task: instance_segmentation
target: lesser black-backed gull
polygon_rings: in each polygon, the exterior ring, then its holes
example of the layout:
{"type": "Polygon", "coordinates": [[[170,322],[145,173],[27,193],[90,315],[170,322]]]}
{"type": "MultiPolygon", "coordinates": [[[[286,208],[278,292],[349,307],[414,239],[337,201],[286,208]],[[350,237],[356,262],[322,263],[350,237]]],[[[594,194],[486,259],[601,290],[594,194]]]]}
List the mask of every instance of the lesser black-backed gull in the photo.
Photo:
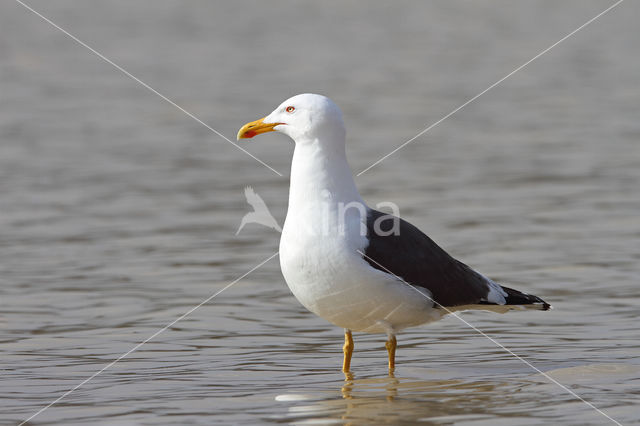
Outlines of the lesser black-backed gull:
{"type": "Polygon", "coordinates": [[[291,172],[288,211],[280,242],[280,262],[283,275],[294,296],[309,310],[332,323],[345,329],[343,371],[349,372],[354,345],[351,331],[371,333],[385,333],[387,337],[388,363],[391,372],[395,366],[396,333],[405,328],[435,321],[454,311],[477,309],[505,312],[515,308],[549,309],[550,305],[538,297],[502,286],[452,257],[416,227],[397,217],[371,209],[364,202],[357,190],[345,153],[345,127],[340,109],[327,97],[313,94],[301,94],[288,99],[267,116],[244,126],[238,131],[238,139],[251,138],[261,133],[276,131],[286,134],[295,141],[291,172]]]}

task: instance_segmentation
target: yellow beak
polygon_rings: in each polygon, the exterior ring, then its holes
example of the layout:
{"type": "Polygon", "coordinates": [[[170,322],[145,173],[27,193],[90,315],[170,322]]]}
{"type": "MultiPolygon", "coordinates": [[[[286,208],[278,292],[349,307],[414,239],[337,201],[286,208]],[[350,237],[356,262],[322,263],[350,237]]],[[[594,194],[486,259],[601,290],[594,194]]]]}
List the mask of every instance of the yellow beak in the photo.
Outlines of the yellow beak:
{"type": "Polygon", "coordinates": [[[252,138],[257,135],[268,132],[274,131],[274,127],[285,123],[263,123],[264,117],[263,118],[246,124],[238,131],[237,136],[237,140],[248,138],[252,138]]]}

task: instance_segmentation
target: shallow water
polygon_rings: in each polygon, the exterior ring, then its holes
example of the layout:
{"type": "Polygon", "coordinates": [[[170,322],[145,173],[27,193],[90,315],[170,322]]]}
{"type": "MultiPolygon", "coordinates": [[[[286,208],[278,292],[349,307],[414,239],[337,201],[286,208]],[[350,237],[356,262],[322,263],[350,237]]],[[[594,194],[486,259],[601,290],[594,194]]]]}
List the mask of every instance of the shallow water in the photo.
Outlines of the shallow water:
{"type": "MultiPolygon", "coordinates": [[[[0,4],[0,326],[0,423],[16,425],[278,251],[278,232],[250,223],[236,236],[241,217],[249,210],[242,189],[251,184],[282,224],[289,183],[66,37],[15,2],[0,4]]],[[[500,282],[543,297],[556,308],[550,312],[466,313],[462,317],[623,424],[640,423],[640,369],[637,319],[640,306],[640,161],[638,3],[627,1],[356,180],[369,204],[394,200],[404,217],[419,226],[457,257],[500,282]]],[[[261,117],[289,95],[307,91],[326,93],[342,106],[348,126],[350,163],[357,173],[610,5],[603,1],[542,2],[340,3],[155,1],[94,3],[38,0],[30,5],[230,138],[243,123],[261,117]]],[[[609,420],[454,317],[400,334],[396,377],[387,377],[383,337],[357,334],[353,381],[340,374],[342,331],[305,311],[291,296],[273,259],[36,417],[33,424],[114,424],[409,423],[482,425],[609,424],[609,420]]],[[[242,145],[286,176],[293,145],[275,133],[242,145]]]]}

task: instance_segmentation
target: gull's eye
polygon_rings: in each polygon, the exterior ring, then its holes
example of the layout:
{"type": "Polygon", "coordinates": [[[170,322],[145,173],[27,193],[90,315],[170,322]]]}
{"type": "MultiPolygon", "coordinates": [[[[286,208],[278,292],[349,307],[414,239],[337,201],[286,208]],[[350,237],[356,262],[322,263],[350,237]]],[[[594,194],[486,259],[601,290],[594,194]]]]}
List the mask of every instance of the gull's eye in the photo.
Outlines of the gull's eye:
{"type": "Polygon", "coordinates": [[[287,106],[289,107],[286,107],[286,112],[291,113],[293,113],[295,111],[295,107],[291,106],[287,106]]]}

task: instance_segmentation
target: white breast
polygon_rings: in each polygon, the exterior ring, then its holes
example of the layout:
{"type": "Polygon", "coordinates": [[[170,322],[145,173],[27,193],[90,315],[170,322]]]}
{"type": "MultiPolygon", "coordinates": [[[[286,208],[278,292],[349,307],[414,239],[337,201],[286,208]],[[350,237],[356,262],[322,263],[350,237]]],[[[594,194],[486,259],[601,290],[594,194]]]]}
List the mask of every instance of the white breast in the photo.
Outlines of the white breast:
{"type": "Polygon", "coordinates": [[[441,315],[440,310],[433,309],[428,297],[423,297],[413,288],[386,273],[371,267],[362,257],[368,243],[365,226],[367,209],[357,191],[345,158],[321,158],[328,153],[319,152],[313,147],[296,145],[292,167],[289,208],[280,243],[280,262],[284,277],[293,294],[306,308],[338,326],[356,331],[378,332],[383,333],[439,319],[441,315]],[[332,167],[326,168],[328,160],[332,167]]]}

